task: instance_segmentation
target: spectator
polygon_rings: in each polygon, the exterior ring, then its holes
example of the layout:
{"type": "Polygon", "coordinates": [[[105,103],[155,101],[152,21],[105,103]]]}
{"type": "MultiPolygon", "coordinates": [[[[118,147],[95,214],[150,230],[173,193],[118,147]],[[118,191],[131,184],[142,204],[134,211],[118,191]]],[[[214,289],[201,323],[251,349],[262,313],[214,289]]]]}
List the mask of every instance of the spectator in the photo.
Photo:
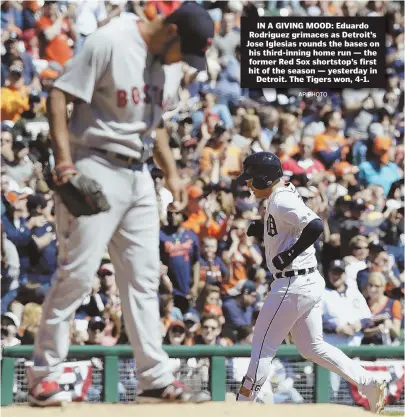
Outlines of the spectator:
{"type": "Polygon", "coordinates": [[[217,345],[226,346],[230,344],[230,341],[220,336],[221,334],[222,328],[219,320],[208,316],[201,319],[201,326],[200,335],[196,335],[195,344],[212,345],[217,345]]]}
{"type": "Polygon", "coordinates": [[[173,345],[177,346],[186,344],[185,343],[186,337],[186,332],[184,323],[181,321],[173,321],[169,326],[167,330],[166,336],[164,337],[163,342],[165,344],[173,345]]]}
{"type": "Polygon", "coordinates": [[[240,282],[239,284],[227,293],[232,296],[224,300],[223,305],[223,310],[225,318],[225,327],[233,331],[237,331],[242,326],[252,324],[252,319],[254,310],[254,306],[257,300],[256,287],[254,283],[248,280],[240,282]]]}
{"type": "Polygon", "coordinates": [[[180,309],[174,306],[174,299],[172,294],[163,294],[160,298],[160,315],[161,321],[163,328],[163,335],[166,335],[169,328],[171,324],[175,321],[183,321],[183,316],[180,309]]]}
{"type": "Polygon", "coordinates": [[[1,347],[9,347],[16,346],[20,344],[20,340],[16,337],[17,335],[17,330],[19,327],[20,321],[12,312],[7,312],[1,315],[1,347]]]}
{"type": "Polygon", "coordinates": [[[215,36],[213,44],[218,51],[220,56],[233,56],[236,49],[240,44],[240,35],[239,31],[235,27],[235,15],[232,13],[224,13],[222,19],[221,23],[221,27],[219,33],[215,36]]]}
{"type": "Polygon", "coordinates": [[[215,285],[220,286],[223,280],[227,280],[229,272],[221,258],[217,255],[218,247],[218,243],[216,239],[211,237],[207,237],[202,240],[200,262],[200,288],[205,285],[215,285]]]}
{"type": "Polygon", "coordinates": [[[211,285],[207,283],[202,290],[197,300],[196,305],[196,309],[199,314],[201,314],[204,312],[204,308],[208,305],[220,305],[221,301],[220,300],[220,292],[219,287],[215,285],[211,285]]]}
{"type": "Polygon", "coordinates": [[[349,245],[349,249],[351,254],[345,257],[344,260],[345,264],[346,280],[345,282],[347,286],[357,288],[357,275],[359,271],[364,270],[367,266],[366,261],[369,255],[369,248],[368,241],[366,237],[361,235],[357,235],[350,240],[349,245]]]}
{"type": "Polygon", "coordinates": [[[98,316],[96,316],[91,318],[88,324],[88,330],[87,328],[88,335],[88,339],[85,344],[88,345],[100,345],[102,342],[103,338],[103,334],[105,327],[105,322],[103,318],[98,316]]]}
{"type": "Polygon", "coordinates": [[[263,260],[260,250],[255,244],[252,237],[247,236],[247,222],[242,219],[237,219],[234,223],[230,232],[229,246],[228,250],[224,251],[222,256],[225,263],[229,269],[229,281],[223,282],[221,292],[223,295],[228,294],[231,289],[240,281],[247,278],[247,272],[249,268],[255,265],[261,265],[263,260]]]}
{"type": "Polygon", "coordinates": [[[266,296],[268,291],[268,287],[266,282],[267,276],[266,271],[264,268],[257,266],[253,266],[255,267],[250,268],[248,272],[248,279],[254,283],[256,287],[257,298],[257,302],[264,302],[264,300],[266,296]]]}
{"type": "MultiPolygon", "coordinates": [[[[21,338],[23,338],[27,330],[31,328],[31,329],[35,328],[39,326],[42,314],[42,306],[36,303],[30,302],[25,305],[24,308],[21,319],[21,323],[19,327],[19,333],[21,338]]],[[[27,344],[29,343],[24,343],[27,344]]]]}
{"type": "Polygon", "coordinates": [[[9,240],[4,232],[1,233],[1,282],[1,315],[7,312],[10,304],[16,297],[19,285],[20,263],[18,252],[14,244],[9,240]]]}
{"type": "Polygon", "coordinates": [[[9,72],[6,78],[4,86],[1,89],[1,120],[8,120],[14,122],[18,120],[23,112],[29,108],[28,101],[28,96],[24,85],[23,68],[17,65],[13,65],[9,68],[9,72]]]}
{"type": "Polygon", "coordinates": [[[195,340],[196,337],[200,330],[200,317],[197,313],[192,310],[191,310],[184,315],[184,323],[186,331],[186,336],[185,345],[189,346],[194,344],[195,340]]]}
{"type": "Polygon", "coordinates": [[[120,15],[123,10],[124,3],[112,9],[107,13],[106,7],[104,2],[97,2],[85,1],[77,4],[75,11],[75,25],[77,33],[77,39],[75,45],[75,54],[77,54],[81,49],[86,38],[92,33],[97,30],[97,28],[105,25],[113,18],[120,15]]]}
{"type": "Polygon", "coordinates": [[[213,212],[211,208],[214,203],[213,201],[207,202],[202,188],[197,185],[192,185],[188,190],[188,194],[189,198],[187,210],[188,217],[187,220],[182,223],[182,227],[192,231],[198,235],[200,239],[209,236],[218,237],[223,229],[219,223],[213,218],[213,212]]]}
{"type": "MultiPolygon", "coordinates": [[[[2,123],[1,130],[1,151],[2,159],[3,163],[9,163],[13,161],[14,161],[14,156],[13,147],[14,139],[12,131],[10,127],[5,124],[2,123]]],[[[6,172],[2,173],[6,175],[6,172]]]]}
{"type": "Polygon", "coordinates": [[[351,191],[353,187],[357,185],[357,181],[354,175],[360,172],[358,168],[350,164],[346,161],[342,161],[337,163],[333,167],[334,173],[336,177],[336,181],[328,186],[327,191],[328,199],[332,202],[338,198],[350,194],[349,190],[351,191]]]}
{"type": "Polygon", "coordinates": [[[101,286],[99,277],[95,276],[93,282],[91,292],[84,300],[81,306],[77,309],[75,318],[80,319],[84,319],[98,317],[102,317],[105,309],[105,305],[103,299],[99,293],[101,286]]]}
{"type": "Polygon", "coordinates": [[[22,69],[23,85],[26,85],[28,93],[34,90],[41,90],[41,86],[38,74],[34,64],[33,59],[29,53],[25,52],[20,52],[19,47],[19,43],[17,39],[11,37],[5,44],[6,53],[3,58],[1,67],[2,71],[2,86],[4,86],[10,70],[13,65],[17,66],[18,68],[22,69]]]}
{"type": "Polygon", "coordinates": [[[35,242],[32,235],[32,229],[36,227],[43,227],[46,223],[44,216],[31,217],[28,221],[27,204],[27,194],[17,194],[15,200],[10,207],[10,211],[2,215],[2,223],[3,229],[6,234],[8,239],[14,244],[18,252],[20,260],[20,284],[27,282],[27,275],[30,264],[30,253],[35,247],[35,242]]]}
{"type": "Polygon", "coordinates": [[[98,276],[100,279],[100,289],[99,294],[105,306],[106,304],[110,305],[111,307],[118,308],[120,307],[120,302],[118,294],[118,290],[115,279],[115,270],[113,265],[107,261],[107,263],[101,265],[98,271],[98,276]]]}
{"type": "Polygon", "coordinates": [[[25,184],[34,185],[35,187],[35,183],[31,184],[31,180],[35,180],[35,167],[29,156],[29,149],[27,145],[21,141],[15,141],[12,148],[13,152],[13,161],[8,164],[7,171],[8,175],[19,184],[22,186],[25,184]]]}
{"type": "Polygon", "coordinates": [[[200,251],[198,239],[194,232],[188,230],[181,226],[181,222],[183,218],[183,214],[170,212],[168,215],[168,225],[163,227],[160,232],[160,246],[161,260],[168,268],[168,275],[173,285],[174,305],[180,309],[183,314],[189,309],[191,302],[196,299],[198,291],[200,275],[200,251]]]}
{"type": "Polygon", "coordinates": [[[341,254],[342,257],[346,256],[350,254],[349,244],[350,240],[364,230],[364,220],[366,208],[366,204],[364,200],[360,198],[351,200],[349,205],[350,209],[350,218],[346,219],[342,222],[340,226],[341,254]]]}
{"type": "Polygon", "coordinates": [[[283,162],[282,166],[283,168],[284,174],[291,175],[295,175],[306,174],[309,179],[314,175],[319,175],[319,173],[323,173],[325,169],[324,165],[317,159],[315,158],[313,153],[314,149],[314,139],[308,136],[304,136],[301,140],[299,144],[299,152],[294,155],[283,162]]]}
{"type": "Polygon", "coordinates": [[[349,149],[347,145],[350,145],[341,134],[344,124],[344,120],[343,120],[340,112],[334,111],[330,111],[324,115],[324,120],[325,130],[322,134],[318,134],[315,138],[315,152],[322,163],[328,168],[332,166],[334,162],[343,160],[349,149]]]}
{"type": "Polygon", "coordinates": [[[23,22],[21,9],[20,5],[15,3],[11,1],[3,1],[1,5],[1,29],[12,33],[16,33],[17,35],[21,35],[23,27],[23,22]]]}
{"type": "Polygon", "coordinates": [[[402,319],[402,308],[399,301],[391,299],[384,295],[387,282],[383,274],[378,272],[372,272],[369,277],[366,288],[366,296],[368,304],[373,316],[374,326],[365,331],[363,344],[375,344],[380,345],[382,344],[389,345],[398,338],[402,319]]]}
{"type": "Polygon", "coordinates": [[[299,127],[298,120],[295,114],[289,113],[285,113],[280,116],[277,134],[273,138],[270,149],[270,151],[274,152],[280,159],[283,164],[286,160],[299,151],[297,144],[299,135],[299,127]]]}
{"type": "Polygon", "coordinates": [[[54,61],[62,66],[73,56],[72,50],[69,44],[69,39],[76,40],[75,28],[70,15],[69,15],[67,10],[60,9],[57,1],[52,0],[45,3],[43,9],[43,13],[37,23],[37,29],[39,30],[42,55],[43,58],[48,61],[54,61]]]}
{"type": "Polygon", "coordinates": [[[120,336],[121,326],[121,322],[120,318],[121,312],[117,310],[110,306],[106,306],[103,316],[105,323],[105,327],[101,344],[104,346],[112,346],[116,345],[118,340],[120,336]]]}
{"type": "Polygon", "coordinates": [[[369,276],[372,272],[379,272],[384,274],[387,282],[391,288],[396,288],[400,286],[400,282],[398,278],[399,274],[399,271],[395,264],[393,257],[389,255],[385,248],[382,244],[377,242],[369,245],[369,257],[367,263],[367,268],[358,272],[357,277],[357,284],[360,291],[365,295],[366,287],[368,282],[369,276]]]}
{"type": "Polygon", "coordinates": [[[241,97],[240,76],[240,44],[235,49],[235,56],[229,55],[220,59],[221,69],[216,87],[216,91],[218,99],[218,103],[230,106],[236,106],[239,102],[241,97]]]}
{"type": "Polygon", "coordinates": [[[229,129],[233,127],[233,123],[231,115],[229,110],[227,106],[220,104],[216,103],[216,95],[208,89],[200,91],[199,95],[200,99],[200,109],[192,113],[192,117],[194,128],[194,134],[197,134],[198,131],[203,124],[209,114],[216,114],[223,123],[226,129],[229,129]]]}
{"type": "Polygon", "coordinates": [[[35,28],[36,24],[36,13],[38,13],[40,8],[37,1],[24,1],[23,4],[22,16],[23,18],[23,34],[25,35],[26,32],[35,28]]]}
{"type": "Polygon", "coordinates": [[[231,144],[229,135],[222,123],[217,123],[214,128],[214,130],[207,140],[202,139],[198,145],[197,153],[200,147],[202,147],[200,163],[201,176],[207,179],[207,182],[218,183],[221,178],[228,177],[234,177],[240,173],[242,168],[242,152],[240,148],[231,144]]]}
{"type": "Polygon", "coordinates": [[[29,213],[28,222],[32,218],[45,218],[45,223],[41,226],[35,226],[31,228],[32,239],[34,240],[35,246],[32,250],[30,256],[30,265],[28,273],[28,281],[37,283],[41,285],[40,290],[43,295],[50,289],[52,277],[56,270],[57,262],[57,253],[56,236],[53,224],[48,221],[45,216],[45,211],[47,206],[47,202],[44,196],[40,194],[27,196],[27,209],[29,213]]]}
{"type": "Polygon", "coordinates": [[[326,342],[334,345],[339,344],[356,346],[360,345],[363,338],[363,330],[371,327],[371,313],[366,301],[363,296],[355,286],[349,287],[346,283],[345,265],[343,261],[339,260],[335,260],[330,264],[328,275],[328,287],[325,291],[323,306],[323,317],[324,339],[326,342]]]}
{"type": "Polygon", "coordinates": [[[389,153],[391,148],[392,142],[391,138],[387,137],[377,137],[373,142],[372,149],[368,160],[359,165],[359,179],[360,183],[365,185],[374,184],[381,185],[384,189],[385,194],[387,195],[392,184],[396,181],[400,179],[400,171],[397,164],[390,162],[390,158],[389,153]]]}

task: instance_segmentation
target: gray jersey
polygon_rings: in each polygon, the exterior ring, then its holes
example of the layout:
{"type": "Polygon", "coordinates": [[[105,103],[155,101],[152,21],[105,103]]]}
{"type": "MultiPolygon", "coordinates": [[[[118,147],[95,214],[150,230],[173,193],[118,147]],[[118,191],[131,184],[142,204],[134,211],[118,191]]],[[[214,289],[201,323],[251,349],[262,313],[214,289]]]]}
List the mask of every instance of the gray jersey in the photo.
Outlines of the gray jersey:
{"type": "Polygon", "coordinates": [[[55,83],[55,87],[82,100],[82,102],[75,104],[70,123],[71,141],[89,147],[100,148],[138,158],[142,156],[144,144],[158,125],[165,110],[176,99],[182,75],[180,63],[163,67],[158,58],[150,54],[138,28],[139,19],[131,14],[124,13],[87,38],[80,53],[67,64],[65,72],[55,83]]]}

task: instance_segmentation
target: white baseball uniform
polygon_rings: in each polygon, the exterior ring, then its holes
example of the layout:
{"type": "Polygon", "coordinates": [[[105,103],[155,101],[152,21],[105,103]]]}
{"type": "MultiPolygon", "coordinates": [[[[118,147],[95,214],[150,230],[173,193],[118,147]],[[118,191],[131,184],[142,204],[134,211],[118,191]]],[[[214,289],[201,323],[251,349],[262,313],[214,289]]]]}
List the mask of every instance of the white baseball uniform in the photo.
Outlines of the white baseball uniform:
{"type": "MultiPolygon", "coordinates": [[[[238,401],[252,401],[256,399],[261,386],[266,380],[270,371],[271,362],[284,338],[291,332],[294,342],[302,356],[315,362],[338,374],[359,387],[365,386],[372,383],[372,374],[367,371],[337,348],[323,341],[322,316],[322,298],[325,287],[325,281],[316,269],[314,272],[288,278],[284,277],[274,279],[255,326],[252,347],[252,352],[248,370],[238,397],[238,401]]],[[[311,209],[307,207],[293,185],[288,183],[285,187],[276,188],[269,198],[265,216],[264,237],[266,252],[266,259],[268,267],[273,274],[278,272],[271,260],[279,253],[291,247],[299,238],[302,230],[314,219],[319,218],[311,209]]],[[[316,267],[315,248],[311,246],[294,260],[292,264],[283,272],[316,267]]]]}
{"type": "Polygon", "coordinates": [[[110,211],[91,216],[72,217],[56,195],[57,230],[59,242],[59,266],[43,308],[42,320],[35,344],[34,365],[28,374],[30,390],[43,379],[58,379],[61,364],[67,356],[70,336],[70,321],[83,300],[90,292],[93,280],[107,245],[114,266],[125,320],[125,328],[134,351],[140,389],[163,388],[174,380],[167,356],[162,348],[157,294],[159,282],[159,222],[154,183],[144,162],[150,153],[146,142],[158,125],[168,103],[177,96],[181,75],[181,64],[164,67],[157,58],[150,54],[137,26],[137,19],[134,15],[122,14],[87,38],[80,53],[68,64],[64,73],[55,83],[55,87],[80,99],[81,103],[75,104],[70,123],[72,153],[73,161],[79,172],[99,182],[111,206],[110,211]],[[131,165],[116,158],[115,152],[135,159],[131,165]],[[97,149],[111,152],[108,156],[97,149]]]}

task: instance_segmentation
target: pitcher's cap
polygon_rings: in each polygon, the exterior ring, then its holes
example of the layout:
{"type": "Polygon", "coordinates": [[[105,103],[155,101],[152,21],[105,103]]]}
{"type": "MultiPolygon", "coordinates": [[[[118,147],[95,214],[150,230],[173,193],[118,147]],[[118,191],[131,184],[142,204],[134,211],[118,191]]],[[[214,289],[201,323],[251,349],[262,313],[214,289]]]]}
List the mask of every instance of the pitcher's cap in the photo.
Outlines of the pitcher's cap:
{"type": "Polygon", "coordinates": [[[214,35],[214,23],[207,11],[199,5],[193,2],[185,3],[166,18],[164,22],[175,24],[178,29],[178,34],[181,40],[181,50],[183,57],[183,61],[199,71],[206,70],[206,60],[205,53],[212,43],[214,35]]]}

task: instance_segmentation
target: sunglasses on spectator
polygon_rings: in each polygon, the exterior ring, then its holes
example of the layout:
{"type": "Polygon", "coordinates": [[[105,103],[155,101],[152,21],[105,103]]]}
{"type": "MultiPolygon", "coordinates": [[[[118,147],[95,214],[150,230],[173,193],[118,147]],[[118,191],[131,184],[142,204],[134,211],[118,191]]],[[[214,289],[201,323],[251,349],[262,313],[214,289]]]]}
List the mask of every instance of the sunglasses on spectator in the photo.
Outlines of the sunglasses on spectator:
{"type": "Polygon", "coordinates": [[[367,249],[368,249],[368,246],[354,246],[354,250],[367,249]]]}
{"type": "Polygon", "coordinates": [[[103,271],[99,274],[104,277],[106,276],[110,276],[114,275],[114,273],[110,271],[104,270],[106,271],[103,271]]]}
{"type": "Polygon", "coordinates": [[[206,330],[216,330],[219,328],[215,326],[211,326],[205,325],[201,327],[206,330]]]}

